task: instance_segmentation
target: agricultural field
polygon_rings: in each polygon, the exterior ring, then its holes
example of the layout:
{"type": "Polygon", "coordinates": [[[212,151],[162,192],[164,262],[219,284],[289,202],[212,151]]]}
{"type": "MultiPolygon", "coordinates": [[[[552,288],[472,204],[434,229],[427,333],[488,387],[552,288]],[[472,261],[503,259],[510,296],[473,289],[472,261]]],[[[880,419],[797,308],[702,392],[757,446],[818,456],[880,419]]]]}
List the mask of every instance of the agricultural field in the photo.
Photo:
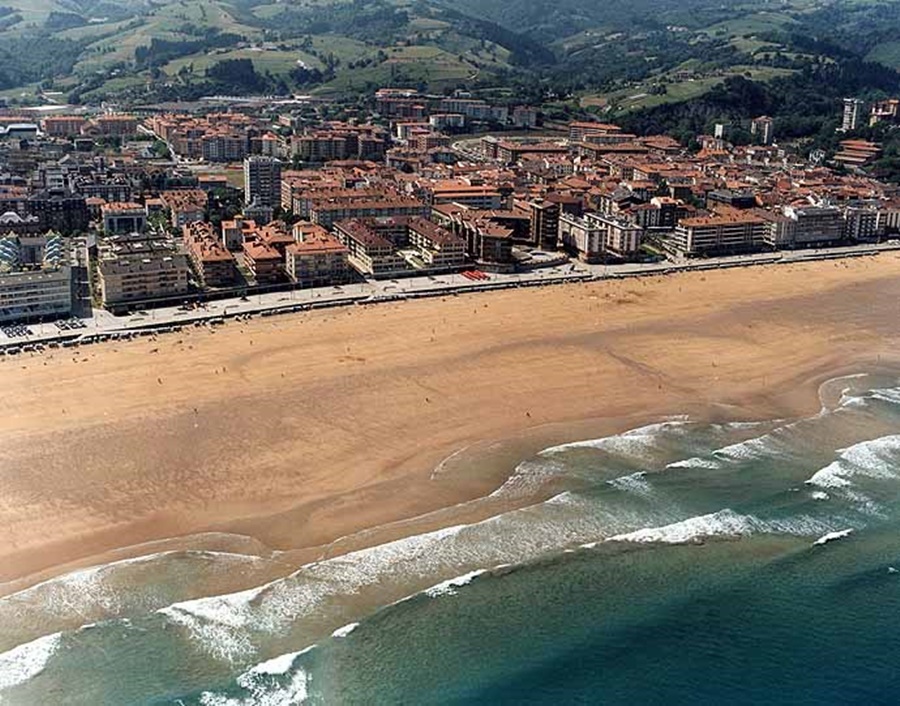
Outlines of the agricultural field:
{"type": "Polygon", "coordinates": [[[609,116],[670,103],[684,102],[701,96],[731,76],[741,75],[759,81],[767,81],[777,77],[791,75],[791,70],[772,67],[751,65],[743,66],[737,65],[715,75],[671,81],[664,76],[652,82],[638,85],[604,94],[588,94],[580,97],[580,106],[585,107],[597,107],[603,109],[609,116]],[[654,85],[663,85],[666,89],[666,93],[652,93],[654,85]]]}
{"type": "Polygon", "coordinates": [[[174,60],[165,65],[162,70],[169,75],[174,75],[186,68],[195,75],[202,76],[208,68],[217,62],[232,59],[251,59],[257,72],[275,75],[284,75],[301,65],[322,70],[324,66],[318,58],[298,50],[287,51],[257,48],[246,48],[233,50],[221,49],[192,55],[174,60]]]}
{"type": "Polygon", "coordinates": [[[756,13],[714,24],[704,29],[703,33],[712,37],[723,36],[739,36],[759,34],[767,32],[778,31],[797,23],[795,18],[786,14],[773,12],[761,11],[756,13]]]}

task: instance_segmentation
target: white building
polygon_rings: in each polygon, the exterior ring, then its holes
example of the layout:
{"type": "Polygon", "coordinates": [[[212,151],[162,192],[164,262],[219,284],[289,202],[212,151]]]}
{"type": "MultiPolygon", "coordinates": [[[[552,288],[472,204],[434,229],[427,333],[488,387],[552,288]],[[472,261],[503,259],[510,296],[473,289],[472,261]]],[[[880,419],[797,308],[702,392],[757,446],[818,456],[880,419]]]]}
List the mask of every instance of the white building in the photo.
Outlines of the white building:
{"type": "Polygon", "coordinates": [[[840,131],[845,132],[856,130],[859,125],[863,107],[863,101],[856,98],[845,98],[843,101],[843,110],[842,123],[840,131]]]}
{"type": "Polygon", "coordinates": [[[588,213],[581,217],[562,212],[559,218],[559,238],[563,246],[571,252],[575,252],[583,262],[598,262],[607,257],[624,260],[633,259],[639,252],[642,242],[644,229],[631,221],[613,216],[596,213],[588,213]]]}
{"type": "Polygon", "coordinates": [[[67,317],[71,315],[72,307],[72,292],[71,269],[67,265],[50,270],[27,271],[0,273],[0,322],[31,321],[67,317]]]}
{"type": "Polygon", "coordinates": [[[0,239],[0,322],[31,321],[70,316],[72,309],[72,272],[64,239],[56,233],[43,236],[11,236],[0,239]]]}

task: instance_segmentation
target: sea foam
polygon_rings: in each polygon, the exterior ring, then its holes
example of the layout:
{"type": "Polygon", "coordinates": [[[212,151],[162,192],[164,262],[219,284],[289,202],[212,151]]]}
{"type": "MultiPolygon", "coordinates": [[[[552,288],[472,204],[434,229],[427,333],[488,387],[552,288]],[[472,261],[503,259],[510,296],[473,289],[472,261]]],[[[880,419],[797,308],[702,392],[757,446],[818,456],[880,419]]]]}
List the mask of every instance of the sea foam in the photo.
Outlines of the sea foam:
{"type": "Polygon", "coordinates": [[[842,539],[852,534],[854,530],[851,528],[830,532],[823,535],[813,542],[813,546],[820,545],[824,545],[830,542],[842,539]]]}
{"type": "Polygon", "coordinates": [[[748,536],[762,528],[762,523],[754,517],[736,513],[730,509],[724,509],[714,513],[693,517],[661,527],[650,527],[611,537],[608,541],[647,543],[681,544],[708,537],[733,537],[748,536]]]}
{"type": "Polygon", "coordinates": [[[465,526],[453,526],[343,555],[304,566],[289,576],[249,590],[173,604],[158,611],[172,622],[186,628],[191,636],[211,655],[232,662],[240,661],[255,652],[252,631],[276,634],[285,630],[298,618],[311,616],[328,602],[379,583],[381,579],[409,567],[427,572],[442,566],[434,548],[455,535],[465,526]]]}
{"type": "Polygon", "coordinates": [[[531,496],[548,482],[554,478],[562,476],[566,473],[566,466],[551,460],[540,458],[520,462],[506,481],[487,497],[495,499],[514,499],[531,496]]]}
{"type": "Polygon", "coordinates": [[[546,457],[577,449],[596,449],[619,455],[642,460],[652,459],[652,451],[658,446],[661,436],[665,433],[673,433],[680,434],[687,433],[689,426],[696,424],[688,420],[687,416],[682,416],[632,429],[621,433],[595,439],[573,442],[550,447],[541,451],[539,455],[546,457]]]}
{"type": "Polygon", "coordinates": [[[281,684],[276,675],[251,670],[239,676],[237,680],[238,685],[247,692],[245,697],[231,697],[211,692],[204,692],[199,699],[202,706],[279,706],[304,704],[309,698],[309,678],[306,672],[300,668],[291,678],[287,684],[281,684]]]}
{"type": "Polygon", "coordinates": [[[629,475],[623,476],[607,481],[608,485],[624,492],[630,492],[645,497],[651,495],[653,491],[652,485],[646,478],[647,474],[644,470],[629,475]]]}
{"type": "Polygon", "coordinates": [[[838,459],[815,473],[806,482],[807,484],[830,489],[846,488],[852,485],[852,478],[856,476],[875,479],[886,480],[897,478],[896,468],[900,454],[900,435],[891,435],[858,443],[845,449],[838,450],[838,459]]]}
{"type": "Polygon", "coordinates": [[[298,658],[316,648],[316,644],[302,650],[294,652],[283,654],[256,665],[249,670],[248,674],[261,675],[268,675],[275,676],[285,674],[289,672],[298,658]]]}
{"type": "Polygon", "coordinates": [[[486,570],[479,569],[440,583],[424,591],[425,594],[433,598],[446,595],[456,595],[457,589],[469,584],[476,578],[486,573],[486,570]]]}
{"type": "Polygon", "coordinates": [[[353,622],[339,628],[332,632],[331,637],[334,638],[343,638],[349,636],[353,632],[359,627],[359,622],[353,622]]]}
{"type": "Polygon", "coordinates": [[[43,672],[49,662],[60,646],[62,637],[61,633],[54,633],[16,647],[0,655],[0,692],[7,689],[24,683],[43,672]]]}
{"type": "Polygon", "coordinates": [[[0,598],[0,637],[4,642],[15,636],[26,640],[40,636],[39,630],[49,633],[93,622],[97,623],[113,618],[139,615],[165,606],[181,593],[187,599],[197,595],[197,587],[213,581],[215,577],[247,567],[253,567],[266,559],[256,556],[204,550],[172,550],[122,560],[76,570],[47,580],[0,598]],[[195,578],[190,581],[174,582],[168,579],[174,576],[182,577],[189,575],[195,578]],[[173,591],[174,584],[180,586],[177,592],[173,591]],[[167,590],[159,590],[162,583],[167,590]]]}

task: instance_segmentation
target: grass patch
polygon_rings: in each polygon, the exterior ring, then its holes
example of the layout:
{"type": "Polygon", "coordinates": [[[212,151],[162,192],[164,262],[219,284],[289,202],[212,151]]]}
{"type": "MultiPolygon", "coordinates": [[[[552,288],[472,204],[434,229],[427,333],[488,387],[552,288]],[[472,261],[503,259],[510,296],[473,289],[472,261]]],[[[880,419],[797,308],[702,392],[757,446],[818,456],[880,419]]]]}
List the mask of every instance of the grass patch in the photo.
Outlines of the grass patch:
{"type": "Polygon", "coordinates": [[[705,28],[702,32],[711,36],[724,36],[728,37],[758,34],[766,32],[782,30],[787,26],[796,23],[795,19],[789,15],[775,12],[760,11],[756,13],[718,23],[705,28]]]}
{"type": "Polygon", "coordinates": [[[257,50],[248,48],[235,50],[215,50],[210,53],[200,53],[177,59],[170,62],[163,67],[163,71],[170,75],[176,74],[184,67],[193,67],[193,74],[198,75],[203,75],[207,68],[220,61],[232,59],[250,59],[253,63],[255,70],[260,73],[268,72],[274,75],[285,75],[298,66],[298,60],[304,62],[308,68],[324,68],[322,64],[317,58],[305,53],[295,50],[290,51],[274,50],[257,50]]]}
{"type": "Polygon", "coordinates": [[[889,41],[877,45],[866,55],[865,60],[872,62],[876,62],[893,69],[900,69],[900,41],[889,41]]]}
{"type": "Polygon", "coordinates": [[[731,67],[726,71],[713,75],[680,81],[667,82],[665,75],[654,81],[604,94],[587,94],[580,99],[582,107],[597,106],[610,108],[610,114],[622,113],[665,104],[682,102],[698,98],[729,77],[749,74],[749,78],[759,81],[768,81],[778,77],[792,74],[793,70],[764,66],[747,66],[740,65],[731,67]],[[666,93],[661,94],[650,93],[652,85],[661,82],[666,88],[666,93]]]}

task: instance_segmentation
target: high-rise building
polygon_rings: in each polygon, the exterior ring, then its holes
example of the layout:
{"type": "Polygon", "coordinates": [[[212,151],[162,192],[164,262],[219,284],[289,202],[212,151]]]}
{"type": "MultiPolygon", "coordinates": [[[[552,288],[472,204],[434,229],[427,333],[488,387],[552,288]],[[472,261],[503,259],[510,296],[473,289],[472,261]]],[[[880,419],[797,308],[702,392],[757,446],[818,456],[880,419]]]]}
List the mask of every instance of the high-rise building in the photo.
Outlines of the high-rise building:
{"type": "Polygon", "coordinates": [[[774,122],[772,118],[767,116],[761,116],[751,120],[751,134],[755,137],[757,142],[764,145],[771,145],[774,141],[774,122]]]}
{"type": "Polygon", "coordinates": [[[255,203],[260,206],[275,207],[279,206],[281,201],[281,162],[273,157],[251,156],[244,160],[244,178],[245,200],[247,204],[255,203]]]}
{"type": "Polygon", "coordinates": [[[856,98],[845,98],[843,101],[843,113],[842,124],[840,130],[844,132],[856,130],[860,123],[860,117],[862,113],[863,101],[856,98]]]}

